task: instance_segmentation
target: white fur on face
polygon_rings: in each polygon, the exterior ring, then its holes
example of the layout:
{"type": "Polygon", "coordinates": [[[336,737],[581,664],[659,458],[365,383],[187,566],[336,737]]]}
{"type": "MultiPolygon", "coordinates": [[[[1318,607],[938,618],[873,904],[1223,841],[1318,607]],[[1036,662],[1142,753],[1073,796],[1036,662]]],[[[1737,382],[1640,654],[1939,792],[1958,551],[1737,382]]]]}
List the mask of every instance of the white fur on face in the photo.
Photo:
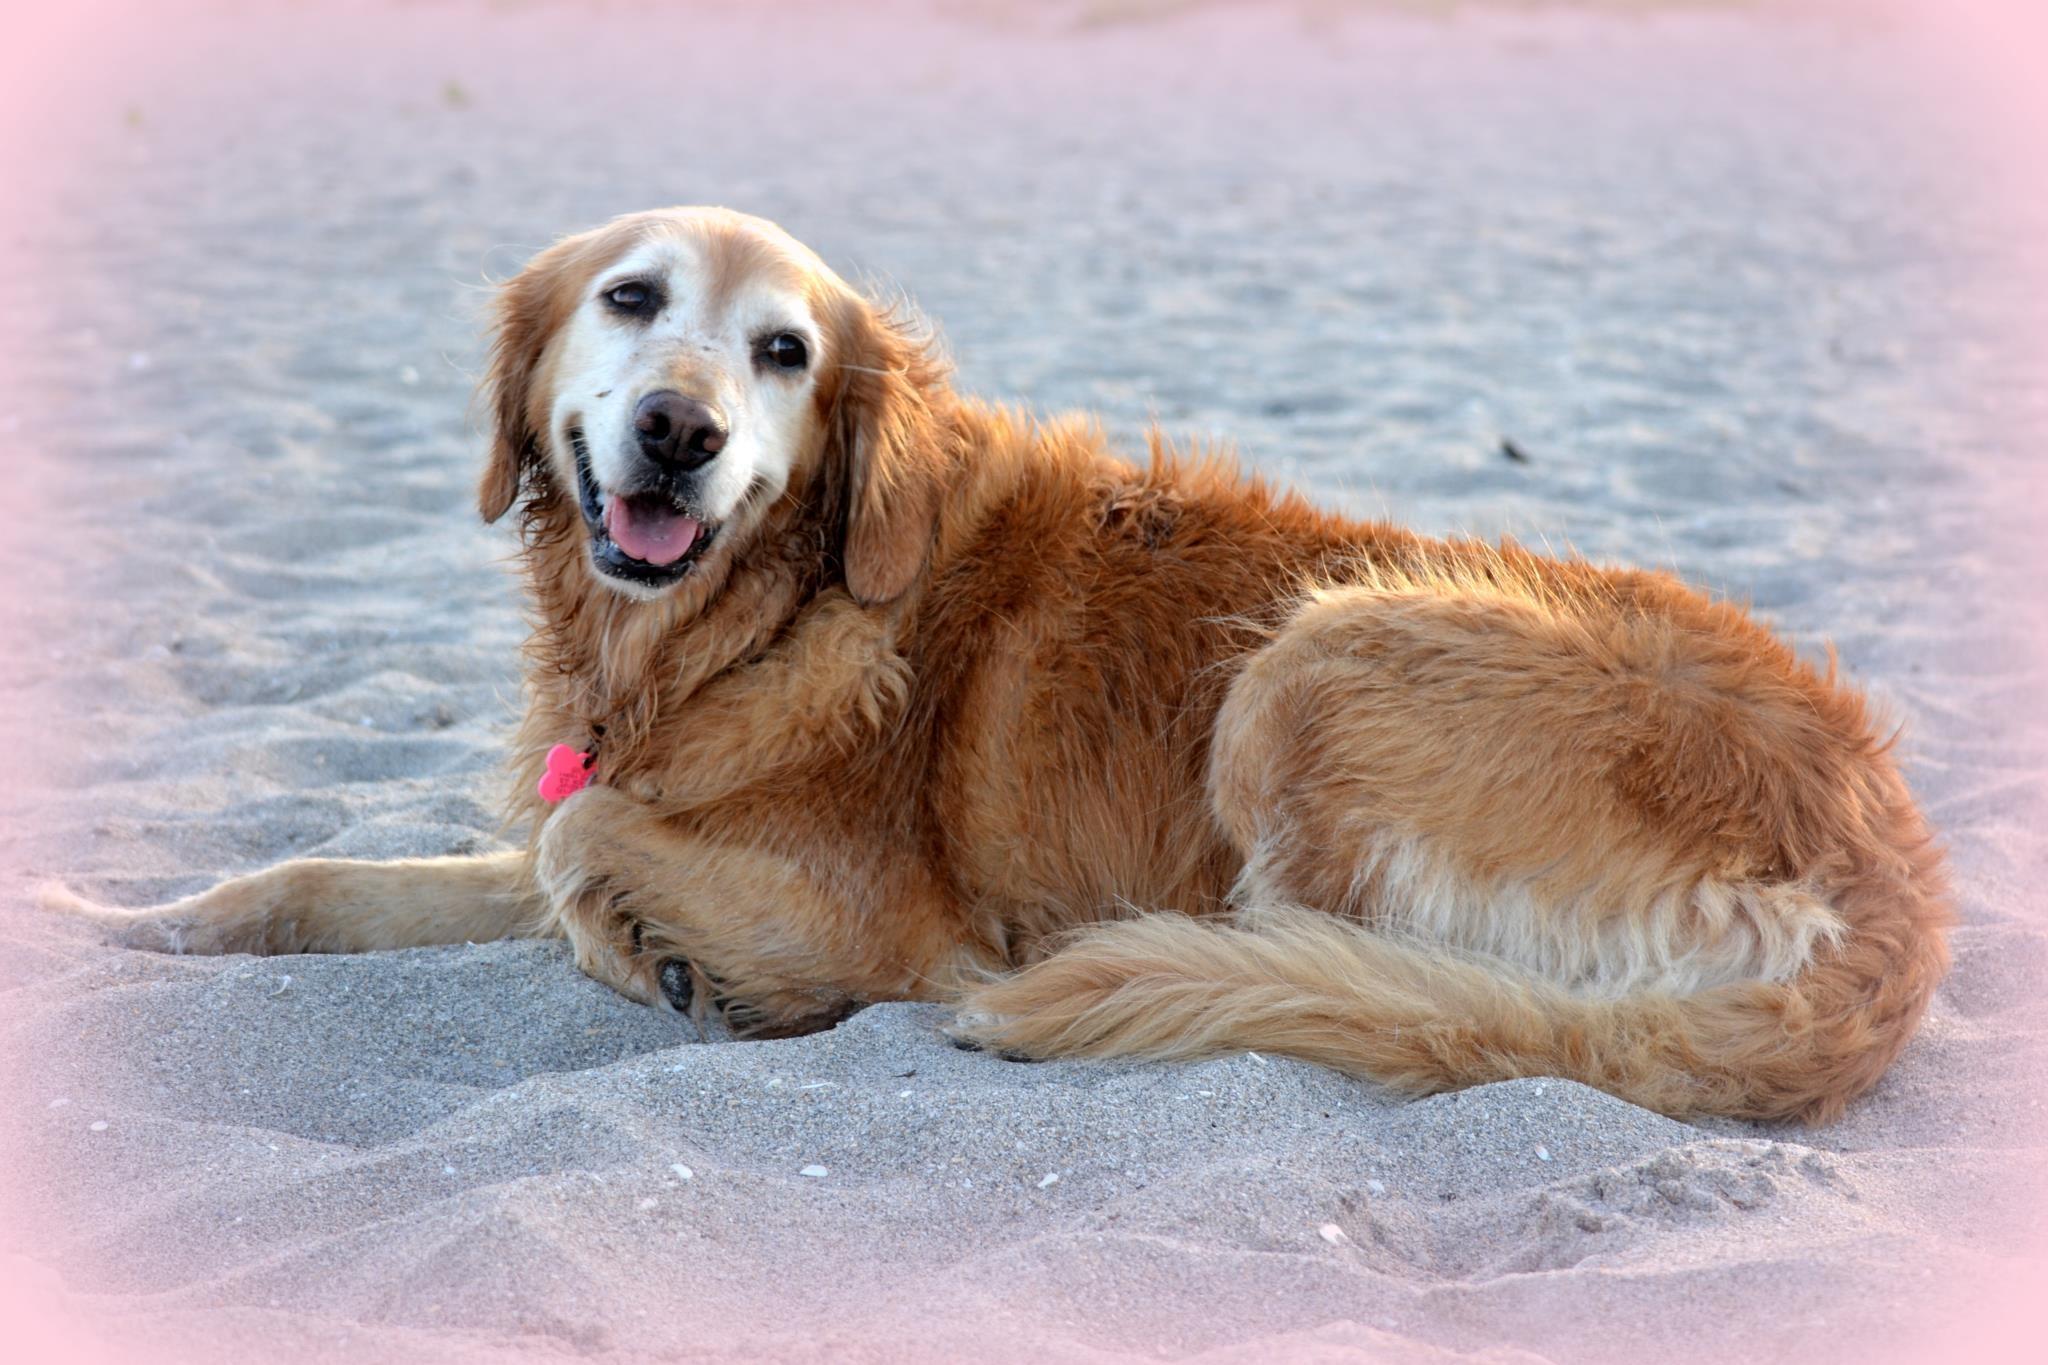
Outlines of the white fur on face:
{"type": "MultiPolygon", "coordinates": [[[[712,301],[703,245],[686,239],[659,239],[640,246],[595,276],[558,338],[548,444],[565,487],[577,486],[569,431],[580,428],[601,498],[634,489],[645,468],[632,423],[637,405],[649,393],[668,389],[718,408],[728,422],[729,436],[722,450],[693,474],[694,510],[707,525],[721,525],[743,511],[763,508],[784,490],[808,434],[808,417],[823,344],[822,330],[795,284],[759,273],[741,280],[722,300],[712,301]],[[784,370],[758,358],[763,341],[784,331],[797,335],[807,347],[810,362],[801,370],[784,370]],[[660,291],[659,309],[644,317],[624,314],[606,300],[608,293],[629,282],[660,291]]],[[[647,590],[615,584],[637,597],[647,590]]]]}

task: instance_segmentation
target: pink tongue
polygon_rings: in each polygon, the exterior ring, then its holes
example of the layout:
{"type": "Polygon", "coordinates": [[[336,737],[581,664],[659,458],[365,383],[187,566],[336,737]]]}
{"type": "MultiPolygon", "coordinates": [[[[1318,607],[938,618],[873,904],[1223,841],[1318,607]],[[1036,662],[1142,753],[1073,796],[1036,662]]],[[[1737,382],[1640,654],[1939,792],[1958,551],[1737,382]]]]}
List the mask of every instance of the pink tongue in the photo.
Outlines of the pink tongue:
{"type": "Polygon", "coordinates": [[[606,532],[620,549],[633,558],[657,566],[671,565],[689,551],[701,528],[699,522],[683,515],[654,499],[614,497],[607,504],[604,517],[606,532]]]}

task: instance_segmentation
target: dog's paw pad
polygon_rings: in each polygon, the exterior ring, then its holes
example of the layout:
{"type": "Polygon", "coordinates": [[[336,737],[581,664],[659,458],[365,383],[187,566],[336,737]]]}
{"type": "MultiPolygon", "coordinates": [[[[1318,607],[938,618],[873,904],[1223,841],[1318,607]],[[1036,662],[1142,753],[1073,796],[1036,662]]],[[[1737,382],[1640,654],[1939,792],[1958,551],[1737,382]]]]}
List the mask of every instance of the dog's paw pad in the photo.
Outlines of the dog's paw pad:
{"type": "Polygon", "coordinates": [[[695,984],[689,964],[680,959],[672,958],[663,961],[657,971],[656,978],[662,995],[670,1007],[679,1013],[687,1014],[691,1012],[695,997],[695,984]]]}

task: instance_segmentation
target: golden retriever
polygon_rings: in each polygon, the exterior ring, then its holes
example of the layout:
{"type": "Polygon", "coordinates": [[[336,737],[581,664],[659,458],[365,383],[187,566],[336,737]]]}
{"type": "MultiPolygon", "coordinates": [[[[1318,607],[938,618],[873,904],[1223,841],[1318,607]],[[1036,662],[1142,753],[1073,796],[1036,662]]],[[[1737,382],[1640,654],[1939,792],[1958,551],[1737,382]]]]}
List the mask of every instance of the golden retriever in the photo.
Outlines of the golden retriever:
{"type": "Polygon", "coordinates": [[[495,429],[479,499],[487,521],[519,510],[524,578],[535,613],[509,817],[532,831],[519,851],[388,863],[293,861],[155,910],[101,908],[53,887],[46,899],[145,947],[192,952],[360,951],[521,935],[566,936],[583,970],[648,1005],[721,1012],[745,1033],[815,1030],[867,1001],[950,1001],[962,1039],[1015,1056],[1200,1057],[1249,1048],[1291,1054],[1414,1093],[1534,1075],[1571,1077],[1662,1112],[1826,1120],[1874,1081],[1907,1041],[1945,967],[1946,896],[1939,856],[1859,693],[1809,665],[1747,614],[1660,575],[1340,518],[1155,439],[1144,462],[1119,457],[1085,419],[1040,420],[958,395],[923,329],[864,297],[773,224],[720,209],[637,213],[551,246],[501,291],[487,385],[495,429]],[[589,780],[557,805],[538,788],[589,780]]]}

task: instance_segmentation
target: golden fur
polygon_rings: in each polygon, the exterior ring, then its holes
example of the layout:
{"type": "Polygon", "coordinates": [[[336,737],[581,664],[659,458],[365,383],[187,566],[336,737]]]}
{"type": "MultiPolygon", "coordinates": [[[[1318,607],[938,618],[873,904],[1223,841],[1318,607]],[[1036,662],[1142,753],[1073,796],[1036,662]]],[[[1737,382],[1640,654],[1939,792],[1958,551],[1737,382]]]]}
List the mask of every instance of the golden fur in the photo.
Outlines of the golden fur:
{"type": "Polygon", "coordinates": [[[508,815],[532,832],[528,848],[474,859],[290,863],[155,911],[108,911],[53,889],[50,899],[148,946],[184,951],[345,951],[523,934],[567,935],[584,970],[640,1001],[664,1004],[663,965],[687,962],[695,998],[759,1034],[818,1028],[864,1002],[918,998],[956,1003],[963,1037],[1018,1055],[1195,1057],[1251,1048],[1303,1057],[1416,1093],[1530,1074],[1572,1077],[1663,1112],[1827,1119],[1874,1082],[1910,1036],[1944,967],[1945,892],[1937,853],[1860,696],[1743,614],[1668,577],[1345,520],[1157,440],[1145,462],[1120,459],[1083,420],[1040,421],[957,395],[923,333],[862,298],[770,225],[718,210],[635,215],[551,247],[502,291],[488,386],[496,431],[479,498],[486,519],[519,507],[534,625],[508,815]],[[633,244],[664,233],[701,254],[726,289],[768,270],[788,274],[822,325],[825,356],[789,484],[662,597],[622,596],[592,572],[574,497],[545,431],[559,331],[596,272],[633,244]],[[550,809],[533,792],[551,744],[584,745],[601,726],[596,785],[550,809]]]}

